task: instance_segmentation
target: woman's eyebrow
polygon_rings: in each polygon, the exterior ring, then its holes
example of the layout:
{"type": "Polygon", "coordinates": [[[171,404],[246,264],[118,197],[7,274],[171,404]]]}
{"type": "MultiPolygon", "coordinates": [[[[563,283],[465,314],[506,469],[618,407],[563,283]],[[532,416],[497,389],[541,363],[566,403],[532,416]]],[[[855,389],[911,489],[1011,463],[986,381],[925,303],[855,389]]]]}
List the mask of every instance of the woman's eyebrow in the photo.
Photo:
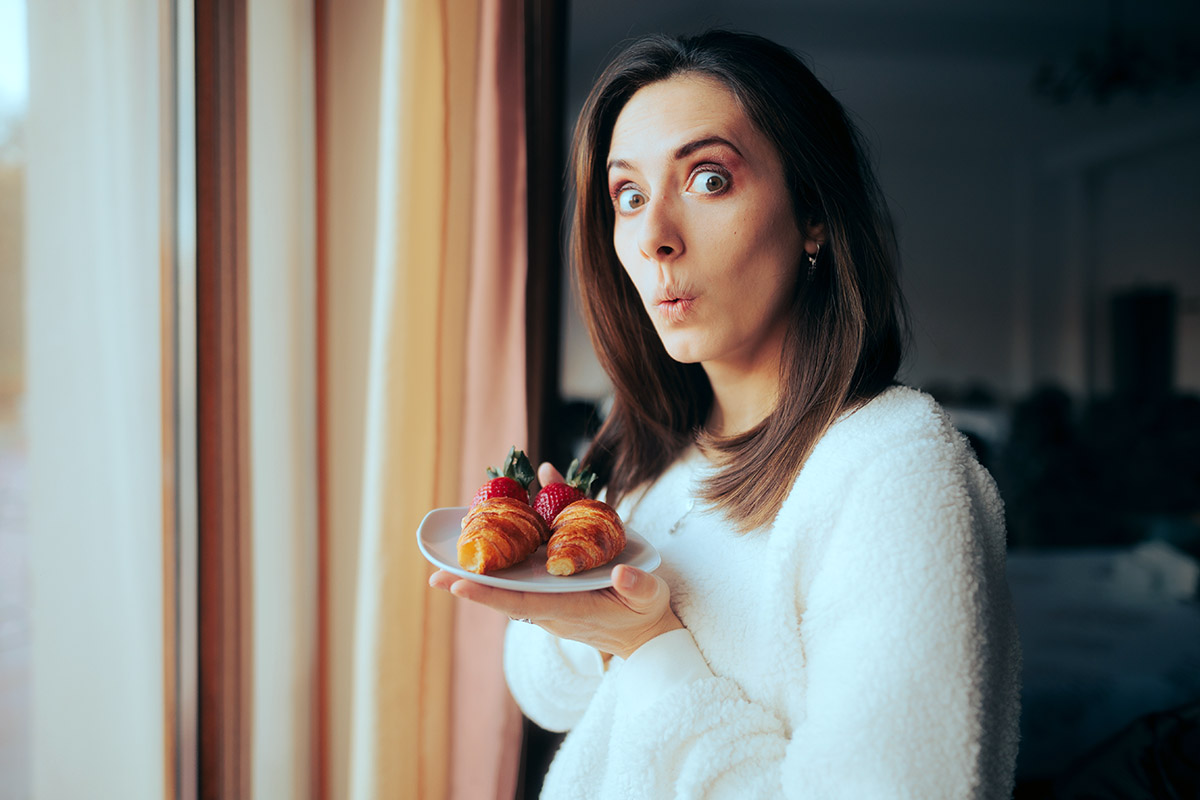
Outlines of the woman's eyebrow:
{"type": "Polygon", "coordinates": [[[745,158],[734,144],[722,137],[713,135],[701,138],[687,143],[683,145],[675,151],[674,156],[675,160],[679,160],[685,158],[697,150],[710,145],[720,145],[730,148],[738,157],[745,158]]]}
{"type": "MultiPolygon", "coordinates": [[[[738,148],[730,141],[722,137],[713,135],[700,138],[684,144],[673,153],[674,160],[681,160],[698,150],[705,147],[715,145],[729,147],[739,158],[745,158],[738,148]]],[[[610,171],[615,168],[622,169],[632,169],[631,163],[623,159],[609,159],[606,164],[606,171],[610,171]]]]}

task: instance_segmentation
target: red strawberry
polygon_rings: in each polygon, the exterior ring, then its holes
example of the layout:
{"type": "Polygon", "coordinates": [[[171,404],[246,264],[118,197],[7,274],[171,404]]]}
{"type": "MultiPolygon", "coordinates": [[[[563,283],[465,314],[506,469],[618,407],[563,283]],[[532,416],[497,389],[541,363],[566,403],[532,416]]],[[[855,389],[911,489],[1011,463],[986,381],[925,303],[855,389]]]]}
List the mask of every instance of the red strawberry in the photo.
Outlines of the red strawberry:
{"type": "Polygon", "coordinates": [[[530,500],[528,486],[533,481],[535,474],[531,464],[525,454],[513,446],[506,457],[502,471],[491,467],[487,468],[489,479],[476,493],[471,503],[471,508],[488,499],[496,497],[508,497],[520,500],[528,504],[530,500]]]}
{"type": "Polygon", "coordinates": [[[585,468],[580,468],[579,462],[576,458],[570,464],[564,482],[551,483],[541,489],[534,500],[534,508],[548,524],[552,525],[555,517],[569,504],[588,497],[595,475],[585,468]]]}
{"type": "Polygon", "coordinates": [[[520,500],[528,505],[529,499],[528,490],[524,488],[514,479],[502,476],[489,480],[478,490],[471,503],[472,508],[486,500],[499,497],[506,497],[520,500]]]}

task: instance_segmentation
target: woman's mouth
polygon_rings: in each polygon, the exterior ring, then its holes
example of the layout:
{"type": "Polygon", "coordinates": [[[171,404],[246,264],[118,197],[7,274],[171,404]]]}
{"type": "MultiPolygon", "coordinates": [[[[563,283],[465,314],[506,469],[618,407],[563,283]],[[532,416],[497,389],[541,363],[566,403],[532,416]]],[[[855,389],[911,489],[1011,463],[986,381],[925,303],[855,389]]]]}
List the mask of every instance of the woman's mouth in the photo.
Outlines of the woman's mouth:
{"type": "Polygon", "coordinates": [[[685,320],[694,307],[695,303],[695,297],[684,295],[682,296],[665,296],[656,300],[655,307],[660,319],[670,324],[679,324],[685,320]]]}

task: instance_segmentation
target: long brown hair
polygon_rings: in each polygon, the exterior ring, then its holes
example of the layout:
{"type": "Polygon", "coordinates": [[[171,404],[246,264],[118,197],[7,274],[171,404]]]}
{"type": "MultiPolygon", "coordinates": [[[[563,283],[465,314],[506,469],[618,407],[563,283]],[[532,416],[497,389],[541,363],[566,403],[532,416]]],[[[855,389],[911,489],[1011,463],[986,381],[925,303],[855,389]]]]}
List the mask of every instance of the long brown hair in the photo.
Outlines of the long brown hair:
{"type": "MultiPolygon", "coordinates": [[[[898,284],[895,235],[859,135],[840,105],[793,52],[760,36],[714,30],[687,39],[654,35],[636,41],[617,56],[597,80],[583,108],[575,130],[572,159],[575,197],[571,252],[584,315],[599,359],[614,385],[614,403],[586,456],[613,504],[633,488],[660,475],[689,443],[696,440],[720,467],[702,489],[703,497],[726,511],[743,532],[771,523],[816,442],[841,413],[872,398],[893,382],[902,359],[905,339],[904,307],[898,284]],[[678,363],[668,356],[633,285],[618,260],[613,243],[614,210],[607,188],[606,161],[614,124],[622,108],[640,88],[686,72],[716,78],[735,95],[748,118],[773,143],[781,158],[798,227],[823,224],[825,239],[811,280],[797,280],[782,361],[781,392],[774,411],[752,430],[729,437],[717,437],[702,430],[712,405],[712,390],[701,365],[678,363]]],[[[797,268],[807,271],[808,261],[796,253],[797,268]]]]}

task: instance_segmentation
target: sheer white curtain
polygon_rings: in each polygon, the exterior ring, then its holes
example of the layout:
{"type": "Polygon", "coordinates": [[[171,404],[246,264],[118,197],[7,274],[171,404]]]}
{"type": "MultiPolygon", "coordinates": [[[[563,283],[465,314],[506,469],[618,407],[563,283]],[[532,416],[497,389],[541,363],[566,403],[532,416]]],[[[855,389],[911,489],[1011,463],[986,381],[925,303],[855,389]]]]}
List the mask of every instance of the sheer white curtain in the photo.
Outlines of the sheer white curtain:
{"type": "Polygon", "coordinates": [[[316,629],[316,530],[315,111],[312,6],[287,0],[257,0],[247,6],[248,237],[250,322],[250,371],[253,627],[251,783],[255,799],[311,797],[316,629]]]}
{"type": "Polygon", "coordinates": [[[26,340],[31,570],[31,748],[33,797],[43,800],[84,797],[159,798],[165,795],[163,665],[163,442],[162,309],[160,205],[167,202],[160,179],[160,4],[151,0],[111,0],[102,4],[41,0],[29,4],[30,101],[27,134],[26,223],[26,340]]]}
{"type": "MultiPolygon", "coordinates": [[[[29,4],[30,101],[26,137],[26,340],[31,568],[31,773],[33,798],[160,798],[174,793],[173,713],[194,713],[186,696],[177,710],[165,694],[164,672],[175,664],[164,599],[173,565],[163,537],[174,535],[165,499],[176,491],[169,465],[173,374],[164,374],[165,330],[176,324],[169,281],[176,244],[172,216],[161,214],[174,200],[171,88],[171,1],[113,0],[102,3],[38,0],[29,4]]],[[[252,782],[255,797],[306,797],[310,791],[315,612],[314,135],[311,7],[275,0],[263,0],[248,9],[249,252],[253,573],[252,782]]]]}

